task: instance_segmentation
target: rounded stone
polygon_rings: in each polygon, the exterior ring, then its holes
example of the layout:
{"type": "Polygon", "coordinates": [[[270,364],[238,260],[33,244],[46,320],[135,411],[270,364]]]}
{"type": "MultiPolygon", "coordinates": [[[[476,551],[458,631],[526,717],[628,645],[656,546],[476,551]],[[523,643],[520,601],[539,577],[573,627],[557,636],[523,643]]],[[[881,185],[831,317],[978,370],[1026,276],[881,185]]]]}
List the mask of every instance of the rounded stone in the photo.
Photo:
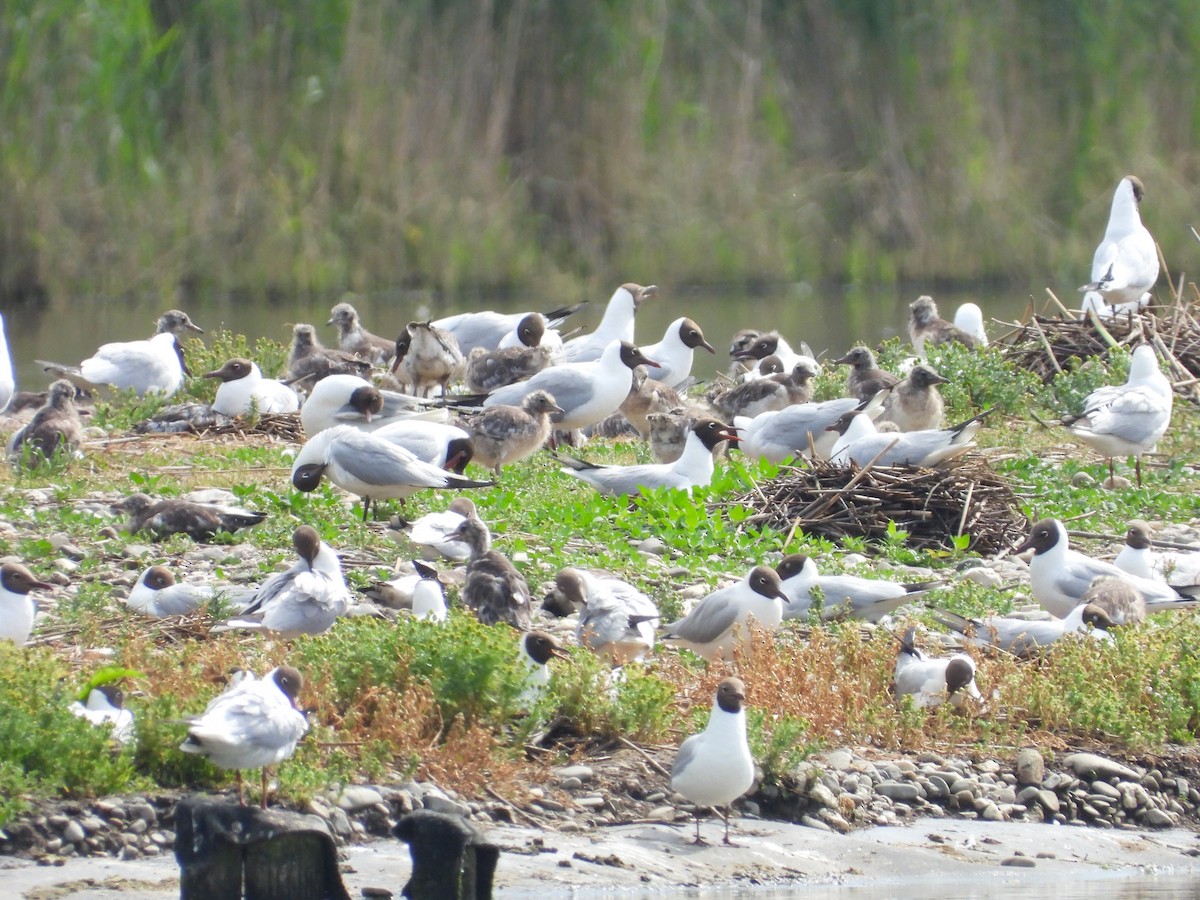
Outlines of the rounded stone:
{"type": "Polygon", "coordinates": [[[1016,758],[1015,771],[1018,783],[1022,785],[1040,785],[1045,777],[1045,767],[1044,760],[1040,752],[1033,748],[1023,748],[1018,753],[1016,758]]]}

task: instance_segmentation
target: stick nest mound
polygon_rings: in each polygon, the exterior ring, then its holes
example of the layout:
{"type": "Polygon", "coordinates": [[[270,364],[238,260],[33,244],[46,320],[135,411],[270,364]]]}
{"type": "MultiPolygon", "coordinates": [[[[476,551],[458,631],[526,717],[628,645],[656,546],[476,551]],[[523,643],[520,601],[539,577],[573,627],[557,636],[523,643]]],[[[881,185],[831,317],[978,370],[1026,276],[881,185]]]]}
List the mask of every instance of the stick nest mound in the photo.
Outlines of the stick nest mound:
{"type": "Polygon", "coordinates": [[[839,540],[848,536],[880,541],[888,539],[890,523],[908,535],[907,542],[911,547],[953,549],[956,535],[969,535],[969,549],[988,556],[1014,547],[1027,532],[1030,524],[1010,486],[981,458],[973,458],[942,470],[907,466],[858,468],[834,465],[823,460],[802,467],[785,467],[776,478],[729,502],[756,510],[745,522],[839,540]]]}
{"type": "Polygon", "coordinates": [[[1144,310],[1139,314],[1129,313],[1102,321],[1092,313],[1085,318],[1034,316],[998,341],[1008,346],[1004,356],[1015,364],[1034,373],[1046,384],[1075,362],[1092,357],[1107,358],[1108,353],[1114,350],[1125,352],[1132,346],[1144,341],[1152,344],[1160,357],[1168,362],[1171,380],[1178,394],[1195,399],[1196,379],[1200,377],[1200,324],[1193,313],[1194,307],[1178,304],[1159,311],[1144,310]]]}

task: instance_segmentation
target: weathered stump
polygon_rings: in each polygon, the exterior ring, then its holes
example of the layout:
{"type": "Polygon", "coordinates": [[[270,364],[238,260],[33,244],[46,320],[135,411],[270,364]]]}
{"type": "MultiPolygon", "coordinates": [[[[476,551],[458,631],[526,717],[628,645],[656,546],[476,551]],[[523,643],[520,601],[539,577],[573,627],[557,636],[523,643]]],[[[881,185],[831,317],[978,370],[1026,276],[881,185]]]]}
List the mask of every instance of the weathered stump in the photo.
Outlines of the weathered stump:
{"type": "Polygon", "coordinates": [[[181,900],[350,900],[338,871],[335,844],[327,824],[320,817],[284,811],[269,811],[210,800],[182,799],[175,808],[175,855],[181,867],[181,900]]]}
{"type": "Polygon", "coordinates": [[[460,816],[424,810],[418,810],[403,817],[393,829],[395,836],[409,844],[413,864],[411,877],[401,893],[410,900],[491,900],[494,874],[499,858],[499,848],[484,840],[480,832],[460,816]]]}

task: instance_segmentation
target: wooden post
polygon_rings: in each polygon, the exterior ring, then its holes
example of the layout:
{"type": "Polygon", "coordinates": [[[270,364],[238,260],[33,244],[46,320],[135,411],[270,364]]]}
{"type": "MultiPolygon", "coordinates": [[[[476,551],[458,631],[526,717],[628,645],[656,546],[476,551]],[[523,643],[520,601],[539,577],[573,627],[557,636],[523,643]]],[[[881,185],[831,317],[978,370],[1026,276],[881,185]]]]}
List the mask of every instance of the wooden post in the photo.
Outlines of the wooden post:
{"type": "Polygon", "coordinates": [[[338,872],[335,843],[326,822],[319,817],[284,811],[269,811],[212,800],[185,798],[175,806],[175,854],[181,868],[181,900],[350,900],[338,872]]]}
{"type": "Polygon", "coordinates": [[[394,835],[409,844],[413,864],[411,877],[401,893],[410,900],[491,900],[493,880],[499,857],[499,848],[485,841],[479,831],[462,817],[428,810],[418,810],[403,817],[393,830],[394,835]]]}

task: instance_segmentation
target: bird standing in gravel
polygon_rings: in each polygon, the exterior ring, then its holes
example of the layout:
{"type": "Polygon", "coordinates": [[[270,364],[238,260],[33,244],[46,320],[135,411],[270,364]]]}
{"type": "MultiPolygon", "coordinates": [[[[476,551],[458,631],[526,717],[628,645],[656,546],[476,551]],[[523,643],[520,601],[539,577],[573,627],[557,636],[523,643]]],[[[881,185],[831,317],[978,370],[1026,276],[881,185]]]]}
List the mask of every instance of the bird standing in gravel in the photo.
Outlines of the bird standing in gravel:
{"type": "Polygon", "coordinates": [[[480,622],[486,625],[506,623],[524,632],[532,629],[531,610],[531,593],[525,578],[507,558],[491,547],[490,533],[484,523],[476,516],[469,516],[449,537],[467,544],[471,549],[471,556],[466,568],[464,585],[461,594],[463,603],[474,611],[480,622]]]}
{"type": "Polygon", "coordinates": [[[301,672],[290,666],[280,666],[272,670],[261,680],[247,674],[233,682],[227,690],[212,700],[202,714],[187,719],[188,736],[180,746],[181,751],[205,756],[217,767],[236,770],[239,804],[244,805],[242,769],[262,768],[262,786],[261,807],[266,810],[268,790],[268,767],[290,757],[309,726],[305,717],[295,706],[304,682],[301,672]]]}
{"type": "Polygon", "coordinates": [[[45,404],[37,410],[30,422],[10,436],[7,447],[7,456],[10,461],[35,467],[57,458],[70,459],[76,452],[83,439],[83,428],[75,402],[75,386],[65,379],[58,379],[51,384],[45,404]]]}
{"type": "Polygon", "coordinates": [[[731,677],[723,680],[718,686],[709,720],[704,731],[688,738],[680,745],[671,773],[671,788],[696,805],[694,812],[696,827],[695,844],[705,844],[700,833],[700,815],[702,807],[711,807],[722,815],[725,825],[723,843],[734,846],[729,837],[729,817],[732,803],[752,787],[755,773],[754,762],[748,743],[745,708],[746,696],[744,684],[740,679],[731,677]]]}

